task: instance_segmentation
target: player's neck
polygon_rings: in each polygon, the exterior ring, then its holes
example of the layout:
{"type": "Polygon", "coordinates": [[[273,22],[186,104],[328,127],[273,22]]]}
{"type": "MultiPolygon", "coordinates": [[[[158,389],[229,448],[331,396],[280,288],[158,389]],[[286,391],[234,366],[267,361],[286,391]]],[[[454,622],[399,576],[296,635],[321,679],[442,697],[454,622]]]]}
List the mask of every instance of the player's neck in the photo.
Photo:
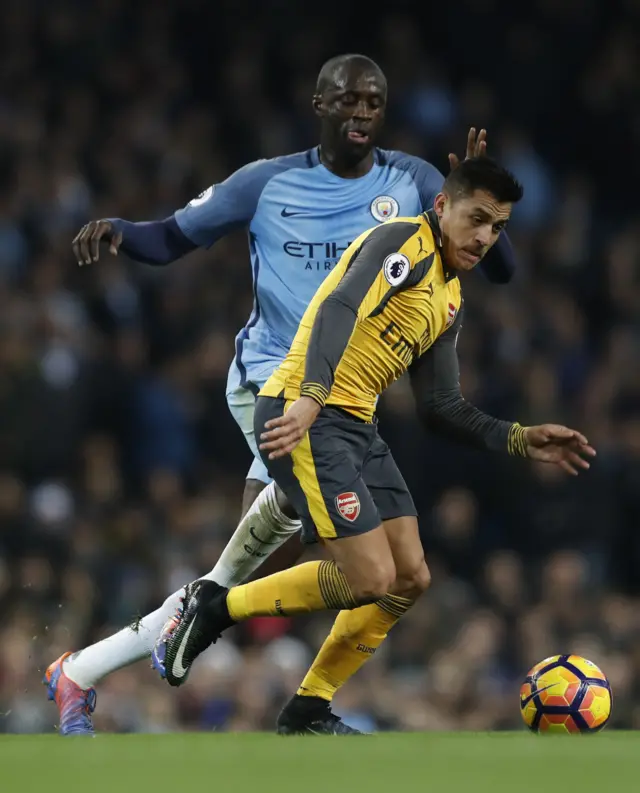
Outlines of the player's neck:
{"type": "Polygon", "coordinates": [[[433,208],[425,211],[424,216],[428,224],[431,229],[436,247],[440,254],[441,262],[445,281],[448,281],[457,276],[458,272],[447,263],[448,258],[446,252],[448,245],[448,239],[446,234],[443,230],[441,221],[433,208]]]}
{"type": "Polygon", "coordinates": [[[330,146],[321,144],[319,150],[319,154],[320,162],[330,171],[341,178],[348,179],[357,179],[367,174],[372,169],[374,162],[374,151],[372,150],[363,158],[357,161],[350,157],[341,156],[337,151],[330,146]]]}

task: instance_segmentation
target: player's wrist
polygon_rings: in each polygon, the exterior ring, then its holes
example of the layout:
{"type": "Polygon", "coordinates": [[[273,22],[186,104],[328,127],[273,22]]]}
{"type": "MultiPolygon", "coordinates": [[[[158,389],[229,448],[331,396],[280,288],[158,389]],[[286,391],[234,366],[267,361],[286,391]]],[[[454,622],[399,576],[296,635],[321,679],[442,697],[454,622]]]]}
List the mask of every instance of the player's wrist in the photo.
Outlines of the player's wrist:
{"type": "Polygon", "coordinates": [[[298,401],[299,408],[302,407],[302,414],[304,417],[304,422],[306,426],[306,429],[309,429],[316,419],[322,408],[322,407],[314,398],[306,396],[301,396],[298,401]]]}
{"type": "Polygon", "coordinates": [[[324,406],[329,395],[329,391],[325,387],[320,384],[311,382],[304,382],[300,388],[300,396],[312,399],[315,402],[322,408],[324,406]]]}
{"type": "Polygon", "coordinates": [[[528,448],[529,444],[527,431],[530,428],[522,426],[519,422],[514,422],[509,429],[507,443],[507,450],[510,456],[528,457],[528,448]]]}

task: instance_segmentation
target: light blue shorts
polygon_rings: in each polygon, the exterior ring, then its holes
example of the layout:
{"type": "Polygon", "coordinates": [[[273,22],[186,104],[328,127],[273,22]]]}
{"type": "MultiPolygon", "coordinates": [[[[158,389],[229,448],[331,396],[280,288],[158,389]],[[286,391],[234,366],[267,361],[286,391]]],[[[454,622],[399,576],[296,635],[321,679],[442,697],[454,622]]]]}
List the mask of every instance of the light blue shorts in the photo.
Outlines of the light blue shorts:
{"type": "Polygon", "coordinates": [[[247,379],[250,379],[251,387],[243,383],[235,358],[230,367],[227,384],[226,396],[229,409],[233,417],[240,428],[255,458],[247,474],[247,479],[255,479],[268,484],[272,481],[260,457],[254,431],[254,415],[257,393],[281,361],[276,361],[267,368],[262,367],[259,372],[248,373],[247,379]]]}

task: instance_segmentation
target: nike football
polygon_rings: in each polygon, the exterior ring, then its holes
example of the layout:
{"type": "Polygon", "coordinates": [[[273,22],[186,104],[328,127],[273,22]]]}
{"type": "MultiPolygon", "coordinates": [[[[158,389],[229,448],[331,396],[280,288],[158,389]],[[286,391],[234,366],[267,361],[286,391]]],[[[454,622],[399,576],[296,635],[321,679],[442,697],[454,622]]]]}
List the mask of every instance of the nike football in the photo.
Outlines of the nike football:
{"type": "Polygon", "coordinates": [[[558,655],[543,660],[530,670],[521,688],[520,695],[521,714],[527,727],[537,733],[595,733],[602,729],[610,718],[612,707],[612,697],[609,682],[601,670],[593,663],[577,655],[558,655]]]}

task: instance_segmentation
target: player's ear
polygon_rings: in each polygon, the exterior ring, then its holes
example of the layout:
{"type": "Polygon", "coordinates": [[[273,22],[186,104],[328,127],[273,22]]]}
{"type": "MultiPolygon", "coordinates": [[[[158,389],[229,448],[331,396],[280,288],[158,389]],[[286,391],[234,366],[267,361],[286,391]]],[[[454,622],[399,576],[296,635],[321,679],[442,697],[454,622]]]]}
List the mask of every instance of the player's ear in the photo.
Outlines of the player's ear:
{"type": "Polygon", "coordinates": [[[319,94],[315,94],[312,99],[312,106],[314,111],[317,116],[322,117],[324,114],[324,108],[321,95],[319,94]]]}
{"type": "Polygon", "coordinates": [[[434,201],[434,210],[437,216],[440,218],[443,216],[444,210],[448,199],[445,193],[439,192],[434,201]]]}

